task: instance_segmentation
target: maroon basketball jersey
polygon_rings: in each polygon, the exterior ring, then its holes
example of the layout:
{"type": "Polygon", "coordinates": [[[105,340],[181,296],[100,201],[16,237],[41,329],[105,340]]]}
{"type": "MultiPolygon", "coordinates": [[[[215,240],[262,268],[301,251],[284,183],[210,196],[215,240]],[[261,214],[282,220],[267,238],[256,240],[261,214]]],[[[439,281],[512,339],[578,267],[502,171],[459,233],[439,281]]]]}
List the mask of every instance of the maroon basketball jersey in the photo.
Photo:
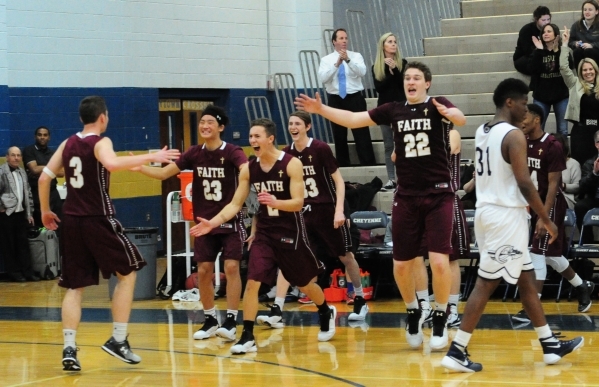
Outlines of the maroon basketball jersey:
{"type": "Polygon", "coordinates": [[[285,147],[283,151],[300,159],[303,165],[304,191],[304,204],[327,204],[336,202],[336,191],[334,182],[331,176],[339,168],[338,163],[327,143],[311,138],[306,147],[301,152],[296,149],[295,144],[285,147]]]}
{"type": "Polygon", "coordinates": [[[90,134],[83,136],[80,132],[68,138],[62,153],[63,162],[67,187],[67,196],[63,209],[63,213],[74,216],[115,216],[115,210],[109,195],[110,173],[95,157],[94,148],[97,142],[103,138],[98,135],[90,134]]]}
{"type": "MultiPolygon", "coordinates": [[[[409,104],[405,102],[391,102],[373,109],[368,112],[372,120],[378,124],[391,125],[394,135],[396,158],[397,194],[416,196],[432,193],[447,192],[453,192],[451,184],[451,173],[449,165],[450,146],[449,141],[449,131],[452,123],[439,113],[432,101],[432,97],[427,97],[425,102],[417,104],[409,104]]],[[[444,97],[435,97],[435,100],[449,108],[456,107],[444,97]]]]}
{"type": "MultiPolygon", "coordinates": [[[[224,142],[218,149],[210,151],[203,145],[192,146],[175,162],[180,170],[189,169],[193,171],[192,196],[194,219],[198,217],[210,219],[219,213],[225,205],[231,202],[238,186],[239,166],[247,162],[247,158],[241,147],[224,142]]],[[[224,233],[238,231],[242,217],[239,213],[235,218],[212,230],[211,234],[224,233]]]]}
{"type": "Polygon", "coordinates": [[[544,133],[542,137],[536,140],[527,139],[527,152],[529,171],[532,179],[536,186],[542,200],[545,201],[548,190],[549,179],[549,173],[554,172],[560,172],[560,177],[562,171],[566,169],[565,159],[562,146],[550,133],[544,133]]]}
{"type": "MultiPolygon", "coordinates": [[[[256,232],[262,234],[272,240],[280,243],[279,247],[286,247],[292,249],[296,249],[300,238],[307,240],[305,235],[303,218],[300,212],[288,212],[272,208],[261,204],[258,211],[258,220],[256,232]]],[[[263,171],[261,167],[258,158],[249,162],[250,183],[255,188],[258,193],[266,191],[273,195],[278,199],[283,200],[291,199],[290,190],[290,179],[287,173],[287,168],[289,161],[294,157],[282,151],[280,156],[271,169],[267,172],[263,171]]]]}

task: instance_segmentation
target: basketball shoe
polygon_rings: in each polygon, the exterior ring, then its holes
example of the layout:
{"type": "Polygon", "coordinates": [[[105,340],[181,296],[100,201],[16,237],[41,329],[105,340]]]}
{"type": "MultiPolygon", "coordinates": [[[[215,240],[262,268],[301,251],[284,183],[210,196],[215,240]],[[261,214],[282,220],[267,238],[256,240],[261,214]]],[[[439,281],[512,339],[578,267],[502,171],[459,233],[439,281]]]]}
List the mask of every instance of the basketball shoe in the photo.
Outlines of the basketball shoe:
{"type": "Polygon", "coordinates": [[[237,323],[236,319],[232,313],[228,313],[225,321],[220,328],[216,329],[215,334],[220,337],[230,341],[236,340],[236,329],[237,323]]]}
{"type": "Polygon", "coordinates": [[[448,369],[460,372],[466,372],[470,373],[482,371],[482,364],[473,362],[469,359],[469,355],[466,348],[454,342],[452,342],[450,347],[445,357],[442,359],[441,364],[444,367],[448,369]]]}
{"type": "Polygon", "coordinates": [[[77,353],[76,353],[78,349],[69,346],[63,349],[63,357],[62,362],[64,371],[80,371],[81,367],[79,362],[77,358],[77,353]]]}
{"type": "Polygon", "coordinates": [[[584,344],[584,337],[575,337],[574,339],[566,341],[558,340],[556,336],[553,333],[550,337],[539,340],[543,350],[543,359],[546,364],[556,364],[561,358],[575,350],[581,348],[584,344]]]}
{"type": "Polygon", "coordinates": [[[429,343],[431,350],[440,350],[447,346],[448,342],[447,321],[447,312],[440,310],[436,310],[433,312],[432,323],[432,334],[429,343]]]}
{"type": "Polygon", "coordinates": [[[268,316],[262,315],[258,316],[256,320],[259,325],[267,326],[276,329],[285,327],[284,321],[282,316],[282,312],[278,304],[274,304],[270,306],[270,312],[268,316]]]}
{"type": "Polygon", "coordinates": [[[204,325],[197,331],[194,333],[193,338],[197,340],[201,340],[209,338],[215,336],[216,331],[219,327],[218,322],[214,316],[206,315],[204,325]]]}
{"type": "Polygon", "coordinates": [[[422,325],[425,317],[421,309],[414,308],[416,309],[407,309],[406,334],[406,339],[411,348],[419,348],[423,341],[422,325]]]}

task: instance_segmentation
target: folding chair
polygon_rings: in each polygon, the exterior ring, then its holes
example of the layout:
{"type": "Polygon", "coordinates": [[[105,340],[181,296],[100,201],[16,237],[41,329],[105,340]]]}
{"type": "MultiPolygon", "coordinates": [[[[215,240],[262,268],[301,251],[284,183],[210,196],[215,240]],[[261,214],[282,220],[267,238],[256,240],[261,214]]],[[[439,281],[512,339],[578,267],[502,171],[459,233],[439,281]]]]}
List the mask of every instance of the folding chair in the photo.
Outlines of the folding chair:
{"type": "MultiPolygon", "coordinates": [[[[381,211],[358,211],[351,214],[351,219],[358,229],[371,231],[375,229],[385,229],[389,221],[389,218],[387,214],[381,211]]],[[[368,260],[380,258],[384,261],[388,259],[392,259],[392,248],[387,247],[382,243],[377,244],[360,244],[356,254],[356,258],[361,258],[368,260]]],[[[383,269],[378,274],[374,282],[373,299],[376,299],[378,291],[383,283],[381,280],[384,275],[386,275],[387,271],[383,269]]],[[[376,266],[380,266],[377,262],[376,266]]]]}
{"type": "MultiPolygon", "coordinates": [[[[599,227],[599,208],[593,208],[586,213],[583,219],[582,226],[580,230],[580,236],[578,245],[570,247],[570,251],[569,254],[573,261],[579,258],[599,258],[599,244],[594,243],[592,244],[585,244],[583,241],[583,233],[586,227],[594,231],[594,227],[599,227]]],[[[571,298],[573,287],[571,287],[568,296],[568,300],[571,300],[571,298]]]]}
{"type": "Polygon", "coordinates": [[[468,273],[465,280],[463,289],[462,300],[466,300],[468,297],[471,291],[475,281],[477,273],[477,269],[480,256],[475,234],[474,231],[474,226],[475,210],[469,209],[464,210],[467,225],[470,231],[471,241],[470,247],[469,262],[467,269],[468,273]]]}

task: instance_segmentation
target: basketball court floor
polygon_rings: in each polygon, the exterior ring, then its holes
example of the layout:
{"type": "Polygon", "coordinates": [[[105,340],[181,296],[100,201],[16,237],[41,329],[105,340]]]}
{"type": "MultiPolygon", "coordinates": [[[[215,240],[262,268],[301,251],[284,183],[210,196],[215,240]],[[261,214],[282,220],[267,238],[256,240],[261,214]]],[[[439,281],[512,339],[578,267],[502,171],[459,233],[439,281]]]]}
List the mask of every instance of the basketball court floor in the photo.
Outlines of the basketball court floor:
{"type": "MultiPolygon", "coordinates": [[[[425,342],[422,350],[409,349],[405,339],[405,308],[400,299],[387,299],[370,302],[370,313],[364,323],[356,324],[347,320],[352,307],[335,302],[338,311],[336,336],[328,343],[317,342],[318,322],[315,305],[286,304],[284,315],[287,327],[277,330],[255,328],[258,353],[234,356],[229,353],[230,343],[219,338],[197,341],[191,337],[204,320],[200,302],[190,303],[156,300],[134,302],[129,330],[132,349],[144,359],[137,365],[128,365],[105,353],[99,348],[111,335],[112,325],[107,281],[86,291],[82,321],[77,338],[82,372],[62,372],[62,338],[60,308],[64,292],[53,280],[36,283],[0,283],[0,386],[256,386],[279,387],[308,386],[498,386],[599,386],[599,373],[597,369],[599,330],[599,306],[594,304],[588,314],[576,313],[577,302],[546,300],[544,304],[550,326],[569,338],[579,334],[585,337],[585,346],[552,366],[543,365],[540,345],[530,325],[515,326],[509,317],[520,309],[519,302],[495,300],[490,302],[469,347],[472,360],[483,363],[483,371],[475,374],[450,373],[439,365],[445,352],[431,352],[427,345],[431,329],[425,328],[425,342]]],[[[225,299],[218,299],[217,305],[219,321],[224,319],[226,310],[225,299]]],[[[267,313],[267,307],[262,307],[260,313],[267,313]]]]}

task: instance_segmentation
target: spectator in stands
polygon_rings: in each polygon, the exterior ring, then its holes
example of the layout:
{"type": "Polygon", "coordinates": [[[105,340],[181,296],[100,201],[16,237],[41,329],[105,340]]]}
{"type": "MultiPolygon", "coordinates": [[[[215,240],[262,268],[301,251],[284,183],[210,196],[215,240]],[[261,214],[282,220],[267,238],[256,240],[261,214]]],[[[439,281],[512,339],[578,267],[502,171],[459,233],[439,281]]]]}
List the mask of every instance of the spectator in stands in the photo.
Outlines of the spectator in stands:
{"type": "Polygon", "coordinates": [[[32,212],[33,208],[32,196],[24,169],[20,167],[22,156],[19,148],[14,146],[8,149],[6,155],[6,163],[0,166],[0,236],[0,248],[5,261],[5,268],[14,282],[37,281],[41,280],[33,273],[28,238],[28,227],[33,224],[32,212]]]}
{"type": "Polygon", "coordinates": [[[464,209],[475,209],[476,205],[476,176],[475,169],[473,163],[466,168],[464,173],[464,177],[468,177],[468,180],[462,185],[461,189],[466,192],[464,196],[463,195],[461,199],[464,209]]]}
{"type": "MultiPolygon", "coordinates": [[[[580,193],[579,198],[576,202],[574,208],[576,215],[577,224],[579,231],[581,228],[584,216],[588,210],[599,206],[599,157],[596,153],[583,164],[579,186],[580,193]]],[[[589,232],[585,232],[583,236],[583,241],[586,243],[593,243],[593,234],[591,229],[589,232]]],[[[599,152],[599,131],[596,131],[594,135],[594,143],[595,147],[599,152]]]]}
{"type": "Polygon", "coordinates": [[[562,36],[562,48],[560,52],[560,72],[566,85],[569,89],[569,100],[565,117],[567,120],[575,122],[571,132],[570,140],[572,157],[582,164],[590,157],[596,156],[597,152],[593,144],[594,133],[599,129],[599,88],[597,84],[597,75],[599,71],[597,64],[593,59],[587,58],[582,59],[578,65],[578,76],[574,75],[573,71],[568,67],[568,60],[569,50],[566,49],[570,34],[568,29],[565,27],[562,36]]]}
{"type": "Polygon", "coordinates": [[[549,8],[545,6],[538,6],[533,13],[533,21],[523,26],[520,30],[515,51],[513,55],[513,60],[515,69],[520,72],[527,75],[531,75],[531,71],[530,67],[531,57],[535,47],[532,40],[533,37],[539,37],[544,26],[551,22],[551,14],[549,8]]]}
{"type": "MultiPolygon", "coordinates": [[[[328,99],[328,105],[332,107],[353,112],[362,112],[367,110],[365,98],[361,93],[364,89],[361,78],[366,74],[366,67],[362,55],[359,53],[347,50],[348,38],[347,32],[340,27],[332,34],[332,41],[335,51],[321,59],[318,74],[320,81],[324,84],[328,99]]],[[[364,166],[370,166],[375,164],[375,160],[369,128],[363,127],[352,131],[360,164],[364,166]]],[[[347,127],[331,122],[335,146],[335,153],[340,167],[350,166],[349,149],[347,141],[347,127]]]]}
{"type": "Polygon", "coordinates": [[[572,24],[570,35],[568,42],[569,47],[573,50],[574,61],[576,66],[585,58],[590,58],[599,64],[599,5],[596,0],[585,0],[582,5],[582,14],[580,19],[572,24]]]}
{"type": "Polygon", "coordinates": [[[566,159],[566,169],[562,171],[562,181],[561,188],[567,203],[569,209],[574,209],[576,198],[579,192],[579,184],[581,177],[581,168],[579,163],[575,159],[571,158],[569,145],[566,137],[560,134],[555,134],[554,137],[562,144],[562,148],[564,152],[564,156],[566,159]]]}
{"type": "MultiPolygon", "coordinates": [[[[38,180],[43,169],[47,164],[55,151],[48,147],[50,140],[50,129],[44,126],[40,126],[34,131],[35,143],[24,148],[23,155],[23,161],[28,176],[28,180],[32,195],[33,201],[33,213],[34,225],[37,227],[43,227],[41,216],[38,189],[38,180]]],[[[62,215],[62,200],[57,189],[57,180],[53,179],[51,184],[50,201],[52,210],[60,219],[62,215]]],[[[61,177],[65,176],[63,171],[56,176],[61,177]]]]}
{"type": "MultiPolygon", "coordinates": [[[[378,98],[377,107],[389,102],[399,102],[407,100],[406,99],[403,83],[404,68],[408,62],[400,56],[396,37],[390,32],[382,35],[377,46],[377,52],[374,64],[372,68],[372,72],[375,88],[378,94],[378,98]]],[[[391,159],[391,155],[394,149],[393,133],[390,124],[380,126],[383,138],[385,155],[385,164],[388,177],[388,181],[380,191],[394,190],[396,186],[396,178],[395,174],[394,163],[391,159]]]]}
{"type": "MultiPolygon", "coordinates": [[[[531,81],[531,88],[533,91],[533,99],[534,103],[542,108],[544,116],[541,121],[543,130],[552,105],[555,114],[557,127],[557,132],[567,136],[568,132],[568,124],[565,118],[566,109],[568,104],[569,91],[563,79],[559,69],[560,35],[559,27],[551,23],[543,26],[541,40],[534,36],[532,39],[536,48],[533,53],[531,67],[532,78],[531,81]]],[[[569,57],[566,59],[570,67],[572,67],[572,63],[569,57]]]]}

